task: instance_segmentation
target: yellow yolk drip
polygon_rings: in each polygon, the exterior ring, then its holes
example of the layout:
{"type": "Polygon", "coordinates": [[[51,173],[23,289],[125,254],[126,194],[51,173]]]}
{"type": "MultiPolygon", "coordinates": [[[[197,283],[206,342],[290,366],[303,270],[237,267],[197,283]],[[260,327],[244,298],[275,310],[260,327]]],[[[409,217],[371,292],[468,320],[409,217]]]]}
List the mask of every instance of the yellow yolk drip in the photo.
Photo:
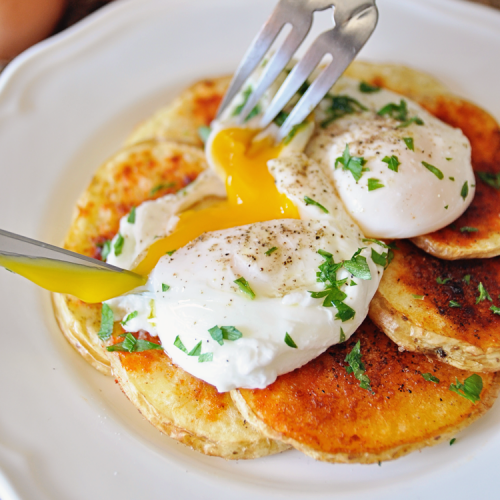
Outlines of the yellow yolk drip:
{"type": "Polygon", "coordinates": [[[10,257],[0,255],[0,265],[28,279],[38,285],[53,292],[71,294],[88,303],[97,303],[123,294],[137,287],[145,284],[147,280],[142,276],[127,271],[117,272],[90,268],[75,264],[60,262],[42,258],[10,257]]]}
{"type": "Polygon", "coordinates": [[[227,199],[202,210],[189,210],[180,214],[178,222],[173,232],[168,236],[155,242],[148,250],[147,255],[133,272],[143,275],[149,274],[160,258],[168,252],[182,247],[202,234],[207,232],[231,228],[253,223],[279,219],[300,218],[298,210],[285,194],[280,194],[268,169],[267,162],[277,157],[283,147],[265,139],[256,143],[251,143],[257,132],[247,129],[233,128],[220,131],[214,138],[211,152],[215,162],[221,169],[220,175],[224,176],[226,185],[227,199]]]}

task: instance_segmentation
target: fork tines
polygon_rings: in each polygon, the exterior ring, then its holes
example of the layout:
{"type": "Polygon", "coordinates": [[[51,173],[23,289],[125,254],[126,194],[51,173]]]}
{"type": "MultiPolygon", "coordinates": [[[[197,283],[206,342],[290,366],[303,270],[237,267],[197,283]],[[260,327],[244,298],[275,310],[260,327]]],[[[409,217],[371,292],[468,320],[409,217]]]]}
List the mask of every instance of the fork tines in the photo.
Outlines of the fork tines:
{"type": "Polygon", "coordinates": [[[299,63],[295,66],[279,89],[265,113],[260,124],[262,128],[267,127],[301,87],[326,55],[331,55],[331,60],[303,95],[281,127],[278,139],[285,137],[294,126],[302,122],[318,104],[367,41],[376,26],[378,13],[374,0],[281,0],[252,43],[241,63],[222,102],[218,112],[218,118],[240,91],[246,81],[252,74],[268,52],[285,25],[291,25],[291,30],[284,42],[267,64],[259,80],[238,116],[238,120],[241,124],[254,108],[259,100],[284,69],[306,37],[312,25],[314,12],[334,8],[335,27],[318,36],[299,63]]]}

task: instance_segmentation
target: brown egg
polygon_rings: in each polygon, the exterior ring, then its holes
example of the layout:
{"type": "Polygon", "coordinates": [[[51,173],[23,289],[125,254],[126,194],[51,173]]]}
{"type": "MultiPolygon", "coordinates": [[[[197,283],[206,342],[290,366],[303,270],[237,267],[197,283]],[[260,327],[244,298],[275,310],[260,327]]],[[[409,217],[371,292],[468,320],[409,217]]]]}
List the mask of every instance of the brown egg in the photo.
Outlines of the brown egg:
{"type": "Polygon", "coordinates": [[[0,60],[7,61],[11,59],[32,45],[44,39],[52,33],[66,6],[66,0],[0,0],[0,60]]]}

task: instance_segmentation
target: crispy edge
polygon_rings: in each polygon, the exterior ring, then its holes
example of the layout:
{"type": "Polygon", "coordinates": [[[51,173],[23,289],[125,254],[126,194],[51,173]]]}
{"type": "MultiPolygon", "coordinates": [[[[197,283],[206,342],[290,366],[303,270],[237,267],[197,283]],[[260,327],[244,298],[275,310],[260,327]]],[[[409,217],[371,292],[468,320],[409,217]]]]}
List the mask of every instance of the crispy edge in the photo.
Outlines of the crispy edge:
{"type": "Polygon", "coordinates": [[[385,334],[399,346],[407,350],[435,356],[442,362],[463,370],[482,372],[494,372],[500,370],[500,349],[489,348],[485,351],[478,347],[422,328],[414,324],[402,313],[395,308],[378,290],[370,304],[369,317],[385,334]]]}
{"type": "Polygon", "coordinates": [[[217,456],[227,460],[252,459],[283,452],[291,447],[287,444],[264,437],[257,442],[247,441],[232,443],[219,443],[202,436],[198,436],[167,421],[162,416],[141,392],[137,390],[116,355],[109,355],[111,367],[123,392],[134,405],[148,421],[164,434],[190,447],[195,450],[210,456],[217,456]]]}
{"type": "Polygon", "coordinates": [[[85,304],[70,295],[53,293],[51,298],[55,317],[60,329],[68,341],[85,360],[97,370],[104,375],[111,376],[112,373],[108,358],[105,351],[96,334],[99,329],[100,321],[100,308],[90,304],[85,304]]]}
{"type": "Polygon", "coordinates": [[[288,443],[296,449],[317,460],[332,463],[349,463],[370,464],[385,461],[393,460],[425,447],[436,445],[449,440],[459,432],[468,426],[490,409],[495,401],[500,389],[500,373],[496,373],[491,388],[484,399],[476,405],[470,415],[459,424],[446,432],[417,443],[400,445],[393,448],[377,454],[373,453],[354,454],[350,453],[338,453],[334,454],[318,451],[278,432],[261,420],[252,410],[238,389],[231,391],[231,396],[240,412],[248,422],[265,435],[272,439],[288,443]]]}

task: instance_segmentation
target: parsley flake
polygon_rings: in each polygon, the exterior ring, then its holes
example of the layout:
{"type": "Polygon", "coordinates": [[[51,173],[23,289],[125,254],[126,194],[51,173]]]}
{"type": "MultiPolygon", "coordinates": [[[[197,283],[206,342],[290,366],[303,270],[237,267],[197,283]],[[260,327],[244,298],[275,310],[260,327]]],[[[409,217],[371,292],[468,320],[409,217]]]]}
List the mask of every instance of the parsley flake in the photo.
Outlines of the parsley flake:
{"type": "Polygon", "coordinates": [[[281,127],[288,117],[289,115],[290,114],[284,111],[280,111],[273,121],[277,126],[281,127]]]}
{"type": "Polygon", "coordinates": [[[234,283],[237,284],[241,291],[247,295],[253,300],[255,297],[255,293],[254,293],[246,279],[242,277],[241,277],[236,280],[234,280],[234,283]]]}
{"type": "Polygon", "coordinates": [[[112,352],[116,351],[127,352],[143,352],[149,350],[163,350],[162,346],[158,344],[141,339],[136,339],[135,336],[130,333],[126,333],[125,337],[123,342],[117,343],[107,347],[107,351],[112,352]]]}
{"type": "Polygon", "coordinates": [[[123,249],[124,241],[124,237],[119,233],[113,247],[114,249],[115,256],[117,256],[121,255],[123,249]]]}
{"type": "Polygon", "coordinates": [[[175,183],[163,183],[157,185],[151,189],[150,194],[152,196],[156,195],[159,191],[166,189],[169,189],[175,187],[175,183]]]}
{"type": "Polygon", "coordinates": [[[374,178],[369,178],[368,181],[368,190],[369,192],[377,189],[385,187],[378,179],[374,178]]]}
{"type": "Polygon", "coordinates": [[[324,206],[307,196],[304,196],[304,201],[306,204],[306,206],[311,205],[318,206],[316,207],[320,208],[323,212],[328,214],[329,212],[324,206]]]}
{"type": "Polygon", "coordinates": [[[365,238],[361,241],[364,242],[375,243],[383,247],[383,248],[397,250],[398,248],[394,242],[391,242],[387,244],[383,242],[380,240],[372,238],[365,238]]]}
{"type": "Polygon", "coordinates": [[[443,208],[448,209],[449,205],[447,205],[443,208]]]}
{"type": "Polygon", "coordinates": [[[390,249],[385,253],[378,254],[372,247],[371,252],[371,257],[374,263],[383,267],[387,267],[393,259],[394,255],[393,251],[390,249]]]}
{"type": "Polygon", "coordinates": [[[198,360],[199,363],[206,362],[212,362],[213,360],[213,352],[207,352],[209,353],[204,353],[199,355],[198,360]]]}
{"type": "Polygon", "coordinates": [[[288,333],[287,332],[284,338],[284,341],[289,347],[294,348],[296,349],[297,347],[296,343],[294,341],[288,333]]]}
{"type": "Polygon", "coordinates": [[[362,81],[359,86],[359,88],[360,92],[367,93],[372,93],[379,92],[382,88],[368,83],[364,81],[362,81]]]}
{"type": "Polygon", "coordinates": [[[170,286],[164,283],[162,283],[162,292],[165,292],[169,290],[170,288],[170,286]]]}
{"type": "Polygon", "coordinates": [[[436,383],[436,384],[440,382],[440,380],[436,377],[430,373],[422,373],[422,377],[427,381],[436,383]]]}
{"type": "Polygon", "coordinates": [[[460,194],[464,201],[465,201],[469,192],[468,181],[465,181],[465,182],[462,187],[461,192],[460,194]]]}
{"type": "Polygon", "coordinates": [[[189,357],[190,356],[198,356],[201,354],[202,346],[202,341],[200,340],[193,348],[190,352],[187,353],[189,357]]]}
{"type": "Polygon", "coordinates": [[[303,121],[303,122],[293,126],[288,135],[284,138],[283,143],[284,145],[288,145],[299,131],[308,125],[308,121],[303,121]]]}
{"type": "Polygon", "coordinates": [[[398,159],[399,158],[394,155],[390,156],[392,157],[386,156],[381,161],[387,163],[389,169],[398,172],[398,166],[401,164],[398,159]]]}
{"type": "Polygon", "coordinates": [[[474,403],[480,400],[480,394],[482,390],[483,386],[482,378],[478,374],[474,374],[465,379],[463,384],[459,382],[458,378],[456,378],[456,384],[450,384],[449,390],[458,394],[474,403]]]}
{"type": "Polygon", "coordinates": [[[102,243],[101,248],[101,258],[105,261],[109,255],[111,251],[112,247],[111,246],[111,240],[106,240],[102,243]]]}
{"type": "Polygon", "coordinates": [[[460,228],[460,232],[463,233],[467,232],[468,233],[472,232],[476,232],[480,231],[476,228],[468,226],[463,226],[460,228]]]}
{"type": "Polygon", "coordinates": [[[425,124],[424,123],[423,120],[416,116],[413,117],[405,121],[396,127],[396,129],[403,128],[405,128],[409,126],[413,123],[414,123],[421,126],[425,124]]]}
{"type": "Polygon", "coordinates": [[[469,274],[465,275],[462,279],[468,286],[470,283],[471,276],[472,275],[469,274]]]}
{"type": "MultiPolygon", "coordinates": [[[[242,93],[243,101],[232,111],[232,116],[236,116],[240,115],[242,111],[249,99],[251,94],[252,94],[253,90],[251,86],[248,86],[242,93]]],[[[251,111],[245,120],[245,122],[249,120],[253,117],[260,113],[259,105],[256,105],[251,111]]]]}
{"type": "Polygon", "coordinates": [[[436,167],[424,161],[421,161],[422,165],[426,168],[432,173],[439,179],[441,180],[445,177],[444,176],[441,170],[440,170],[436,167]]]}
{"type": "Polygon", "coordinates": [[[212,130],[211,127],[207,126],[200,126],[198,129],[198,134],[203,143],[205,144],[212,130]]]}
{"type": "Polygon", "coordinates": [[[409,150],[414,151],[414,139],[411,137],[405,137],[407,138],[403,138],[403,140],[405,144],[409,150]]]}
{"type": "Polygon", "coordinates": [[[403,121],[407,120],[408,112],[407,108],[407,104],[405,100],[401,99],[399,105],[394,103],[390,103],[386,105],[379,110],[377,114],[381,116],[389,115],[392,118],[399,121],[403,121]]]}
{"type": "Polygon", "coordinates": [[[490,308],[490,310],[495,314],[496,314],[500,315],[500,307],[497,307],[493,305],[490,308]]]}
{"type": "Polygon", "coordinates": [[[452,438],[449,443],[451,447],[451,445],[452,445],[456,442],[456,438],[452,438]]]}
{"type": "Polygon", "coordinates": [[[103,341],[107,340],[111,337],[113,330],[114,321],[114,317],[113,312],[109,305],[103,303],[101,313],[101,324],[100,329],[98,333],[98,337],[103,341]]]}
{"type": "Polygon", "coordinates": [[[370,384],[370,380],[365,371],[365,365],[361,360],[360,341],[358,341],[351,351],[346,357],[345,360],[349,365],[346,369],[347,373],[349,374],[353,373],[356,378],[360,381],[360,387],[369,391],[374,394],[370,384]]]}
{"type": "Polygon", "coordinates": [[[500,173],[495,174],[487,172],[476,172],[478,171],[474,172],[478,175],[481,180],[491,187],[495,189],[500,190],[500,173]]]}
{"type": "Polygon", "coordinates": [[[169,251],[166,252],[166,255],[172,256],[176,251],[176,249],[169,251]]]}
{"type": "Polygon", "coordinates": [[[355,281],[351,280],[349,286],[357,286],[357,283],[355,281]]]}
{"type": "Polygon", "coordinates": [[[412,294],[413,298],[417,300],[424,300],[425,296],[424,295],[420,295],[412,294]]]}
{"type": "Polygon", "coordinates": [[[127,222],[131,224],[135,224],[136,218],[136,208],[137,207],[133,206],[128,216],[127,221],[127,222]]]}
{"type": "Polygon", "coordinates": [[[277,247],[273,247],[271,248],[264,253],[266,254],[264,255],[269,256],[277,250],[279,249],[277,247]]]}
{"type": "Polygon", "coordinates": [[[340,331],[339,343],[345,342],[346,338],[346,336],[342,328],[341,326],[340,331]]]}
{"type": "Polygon", "coordinates": [[[343,267],[350,273],[354,276],[360,279],[367,280],[371,280],[372,278],[371,274],[366,258],[360,255],[363,248],[359,248],[353,255],[350,260],[343,261],[343,267]]]}
{"type": "Polygon", "coordinates": [[[360,112],[367,111],[367,108],[354,98],[346,95],[328,95],[324,98],[332,100],[330,106],[325,110],[327,114],[328,118],[321,122],[321,127],[325,128],[334,121],[346,115],[360,112]]]}
{"type": "Polygon", "coordinates": [[[436,280],[437,283],[440,284],[445,284],[450,281],[451,281],[451,278],[447,278],[437,277],[436,280]]]}
{"type": "Polygon", "coordinates": [[[175,346],[185,353],[187,354],[188,352],[186,348],[182,342],[178,334],[174,342],[174,346],[175,346]]]}
{"type": "Polygon", "coordinates": [[[492,302],[492,298],[491,297],[483,285],[481,281],[478,286],[478,290],[480,294],[477,298],[476,300],[476,304],[485,300],[492,302]]]}
{"type": "Polygon", "coordinates": [[[355,157],[350,155],[349,146],[347,143],[342,156],[335,159],[335,168],[337,168],[339,163],[343,165],[343,170],[349,170],[352,174],[357,183],[362,175],[363,171],[363,167],[366,162],[363,157],[355,157]]]}
{"type": "Polygon", "coordinates": [[[136,310],[127,315],[125,319],[121,321],[122,326],[124,326],[131,320],[137,317],[139,313],[138,312],[137,310],[136,310]]]}
{"type": "Polygon", "coordinates": [[[454,308],[460,308],[462,307],[461,304],[453,300],[450,300],[449,305],[449,307],[454,308]]]}
{"type": "Polygon", "coordinates": [[[449,180],[454,181],[455,181],[455,178],[451,176],[450,175],[449,180]]]}

